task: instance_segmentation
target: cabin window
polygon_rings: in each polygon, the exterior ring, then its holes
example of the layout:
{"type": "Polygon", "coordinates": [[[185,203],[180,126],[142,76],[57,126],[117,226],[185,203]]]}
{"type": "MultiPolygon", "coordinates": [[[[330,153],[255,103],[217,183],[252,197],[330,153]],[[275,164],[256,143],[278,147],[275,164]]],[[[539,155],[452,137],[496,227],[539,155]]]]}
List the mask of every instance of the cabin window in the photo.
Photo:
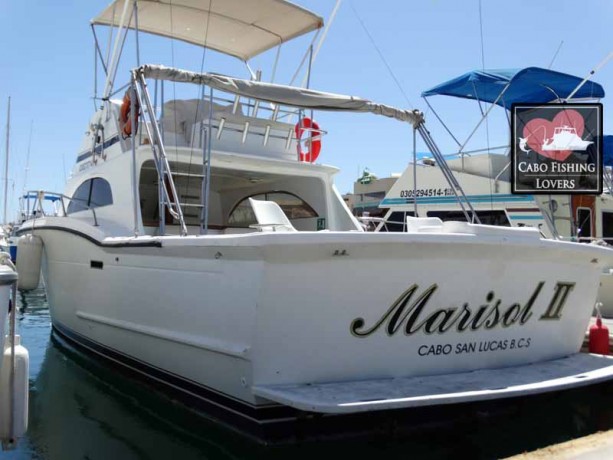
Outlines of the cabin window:
{"type": "Polygon", "coordinates": [[[70,202],[67,209],[67,214],[69,214],[87,209],[91,186],[91,180],[87,180],[78,187],[74,193],[70,202]]]}
{"type": "Polygon", "coordinates": [[[602,236],[605,241],[610,244],[613,244],[613,212],[602,212],[602,236]]]}
{"type": "Polygon", "coordinates": [[[380,200],[384,199],[387,194],[387,192],[383,191],[377,191],[373,192],[369,192],[362,195],[372,199],[380,199],[380,200]]]}
{"type": "Polygon", "coordinates": [[[94,178],[86,181],[81,184],[74,193],[67,209],[67,214],[69,214],[85,210],[90,208],[94,208],[108,205],[113,203],[110,184],[105,180],[101,178],[94,178]]]}
{"type": "Polygon", "coordinates": [[[89,204],[91,208],[104,206],[109,205],[113,203],[111,188],[109,183],[105,180],[101,178],[94,178],[92,181],[92,185],[89,204]]]}
{"type": "MultiPolygon", "coordinates": [[[[505,212],[501,210],[497,211],[475,211],[481,223],[485,225],[504,226],[511,226],[510,222],[507,217],[505,212]]],[[[467,221],[466,217],[462,211],[427,211],[427,217],[435,217],[439,218],[443,221],[467,221]]]]}
{"type": "Polygon", "coordinates": [[[290,220],[318,217],[318,215],[311,206],[299,197],[289,192],[279,192],[275,191],[252,195],[244,198],[236,205],[230,213],[228,220],[228,226],[246,228],[253,224],[257,223],[255,216],[248,200],[250,198],[257,200],[274,201],[279,205],[290,220]]]}
{"type": "Polygon", "coordinates": [[[592,213],[590,208],[579,207],[577,210],[577,230],[579,239],[590,238],[592,237],[592,213]]]}

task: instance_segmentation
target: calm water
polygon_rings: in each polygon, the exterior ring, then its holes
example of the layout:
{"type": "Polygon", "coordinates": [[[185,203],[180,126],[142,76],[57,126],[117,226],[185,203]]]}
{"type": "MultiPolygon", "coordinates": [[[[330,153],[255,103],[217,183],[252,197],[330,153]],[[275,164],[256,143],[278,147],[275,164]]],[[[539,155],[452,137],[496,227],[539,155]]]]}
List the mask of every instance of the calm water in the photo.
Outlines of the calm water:
{"type": "Polygon", "coordinates": [[[473,409],[451,426],[423,427],[410,434],[382,437],[358,441],[306,443],[288,447],[263,448],[213,424],[138,382],[126,378],[104,364],[52,338],[49,313],[43,290],[20,297],[20,330],[23,342],[30,352],[30,424],[28,434],[15,452],[0,452],[1,459],[182,459],[257,459],[314,458],[333,455],[345,458],[453,458],[467,455],[471,458],[501,458],[613,427],[613,383],[545,396],[519,399],[494,410],[490,407],[473,409]]]}

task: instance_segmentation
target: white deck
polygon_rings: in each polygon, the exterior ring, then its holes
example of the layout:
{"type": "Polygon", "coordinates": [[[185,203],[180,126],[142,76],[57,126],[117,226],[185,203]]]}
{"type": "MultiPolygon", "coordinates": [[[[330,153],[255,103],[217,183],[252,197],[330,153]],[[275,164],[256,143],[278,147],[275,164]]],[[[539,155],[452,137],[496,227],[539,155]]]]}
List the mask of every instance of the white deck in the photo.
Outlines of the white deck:
{"type": "Polygon", "coordinates": [[[288,406],[311,412],[332,413],[351,413],[478,401],[521,396],[577,387],[613,379],[613,357],[578,353],[571,356],[547,362],[500,369],[480,370],[457,374],[333,383],[289,385],[262,385],[253,387],[254,394],[288,406]]]}

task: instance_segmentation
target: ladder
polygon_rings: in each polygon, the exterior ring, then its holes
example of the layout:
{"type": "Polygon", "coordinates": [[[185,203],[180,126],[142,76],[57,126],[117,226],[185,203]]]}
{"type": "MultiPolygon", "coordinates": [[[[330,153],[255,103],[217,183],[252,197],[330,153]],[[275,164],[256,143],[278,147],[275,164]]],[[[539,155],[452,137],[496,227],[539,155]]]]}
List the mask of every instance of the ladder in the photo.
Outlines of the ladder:
{"type": "MultiPolygon", "coordinates": [[[[160,188],[161,194],[160,200],[161,206],[168,210],[172,217],[178,220],[181,228],[181,236],[187,236],[187,229],[181,204],[178,199],[179,197],[163,143],[162,137],[148,91],[146,81],[142,73],[132,72],[132,88],[143,110],[144,125],[148,136],[151,141],[151,146],[154,160],[161,186],[160,188]]],[[[134,145],[135,139],[136,129],[132,129],[132,141],[134,145]]],[[[161,211],[160,216],[164,215],[161,211]]]]}

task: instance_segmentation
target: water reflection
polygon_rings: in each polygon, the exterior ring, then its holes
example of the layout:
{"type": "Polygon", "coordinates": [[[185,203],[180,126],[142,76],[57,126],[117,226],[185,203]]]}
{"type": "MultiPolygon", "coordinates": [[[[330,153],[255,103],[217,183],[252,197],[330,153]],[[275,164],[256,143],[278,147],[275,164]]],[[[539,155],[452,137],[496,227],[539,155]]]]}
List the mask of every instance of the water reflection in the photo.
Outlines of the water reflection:
{"type": "Polygon", "coordinates": [[[37,452],[46,458],[131,459],[167,458],[172,455],[182,459],[191,458],[228,458],[215,446],[196,442],[185,428],[203,429],[203,423],[198,420],[193,423],[181,413],[182,408],[126,379],[121,375],[114,375],[113,371],[90,361],[88,357],[53,340],[47,349],[42,367],[31,391],[32,421],[29,439],[37,452]]]}
{"type": "Polygon", "coordinates": [[[311,443],[271,448],[262,448],[194,414],[184,406],[119,373],[114,369],[57,339],[50,337],[50,320],[44,292],[36,291],[18,298],[20,330],[31,357],[30,422],[28,434],[16,452],[0,453],[1,458],[22,459],[203,459],[312,458],[334,455],[346,457],[427,458],[455,458],[459,453],[475,458],[500,458],[613,427],[613,384],[605,384],[556,394],[516,399],[502,405],[490,403],[466,406],[438,412],[437,421],[410,432],[366,440],[311,443]]]}

